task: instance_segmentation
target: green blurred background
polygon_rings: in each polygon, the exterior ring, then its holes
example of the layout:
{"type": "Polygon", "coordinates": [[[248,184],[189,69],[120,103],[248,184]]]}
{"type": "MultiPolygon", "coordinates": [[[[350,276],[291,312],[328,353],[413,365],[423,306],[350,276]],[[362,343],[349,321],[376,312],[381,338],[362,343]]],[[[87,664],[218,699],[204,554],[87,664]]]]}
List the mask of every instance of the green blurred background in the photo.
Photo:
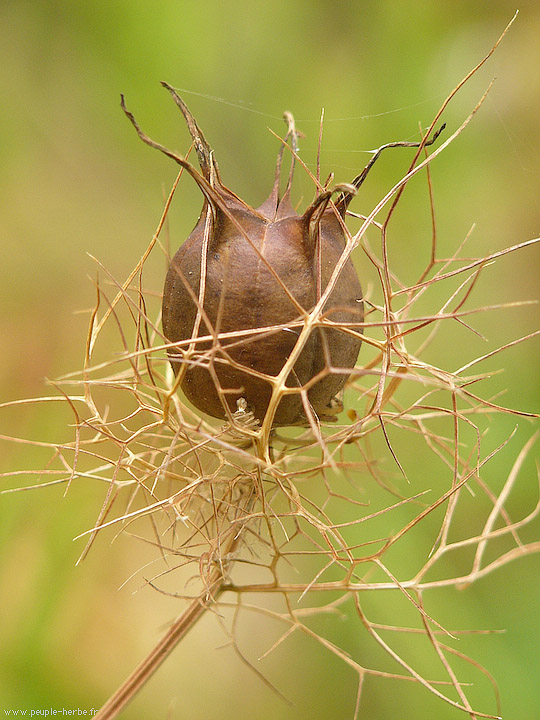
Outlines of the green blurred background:
{"type": "MultiPolygon", "coordinates": [[[[164,191],[175,177],[176,166],[140,144],[118,107],[121,92],[149,135],[184,153],[189,139],[176,109],[158,82],[163,80],[192,93],[184,95],[217,154],[226,183],[248,202],[259,205],[270,189],[277,143],[266,127],[282,132],[281,113],[292,110],[304,135],[300,153],[313,168],[321,107],[325,107],[323,177],[333,169],[337,181],[349,181],[368,159],[366,151],[391,140],[416,138],[419,123],[426,127],[445,96],[492,46],[515,10],[514,2],[341,2],[301,1],[229,2],[2,0],[0,7],[0,243],[2,248],[0,310],[0,401],[48,394],[44,381],[81,367],[88,315],[75,313],[93,304],[94,255],[118,278],[126,277],[150,239],[161,212],[164,191]]],[[[82,546],[71,539],[94,522],[103,489],[79,482],[65,499],[61,488],[1,497],[0,553],[0,708],[97,708],[145,653],[177,610],[175,602],[147,589],[133,594],[139,582],[117,589],[141,564],[140,547],[128,538],[97,545],[80,568],[74,565],[82,546]]],[[[516,24],[490,61],[455,100],[445,117],[451,132],[469,113],[493,77],[497,79],[488,99],[465,133],[432,165],[441,254],[450,254],[476,222],[467,255],[483,255],[540,234],[540,7],[535,0],[523,0],[516,24]]],[[[295,704],[288,707],[236,658],[213,617],[201,622],[128,710],[125,718],[351,718],[355,699],[355,675],[308,639],[292,639],[262,669],[295,704]]],[[[448,591],[437,606],[438,618],[460,627],[507,628],[507,633],[464,641],[463,647],[494,674],[500,688],[506,720],[540,718],[540,563],[537,556],[524,559],[462,593],[448,591]]],[[[430,359],[451,368],[538,327],[538,308],[528,307],[491,313],[474,323],[489,337],[489,345],[459,330],[436,349],[430,359]]],[[[425,186],[417,182],[393,225],[392,263],[405,280],[415,278],[429,250],[429,222],[425,186]]],[[[454,718],[462,715],[410,684],[368,681],[360,718],[454,718]]],[[[539,412],[539,339],[504,352],[488,369],[506,368],[484,391],[485,396],[506,388],[505,405],[539,412]]],[[[496,264],[482,283],[482,304],[538,298],[539,251],[531,247],[496,264]]],[[[0,412],[0,433],[42,440],[66,440],[67,410],[45,406],[0,412]]],[[[406,168],[409,156],[401,149],[381,160],[352,209],[365,213],[406,168]]],[[[170,218],[174,247],[191,229],[201,206],[197,191],[185,182],[170,218]]],[[[1,444],[3,471],[36,467],[44,461],[39,449],[1,444]]],[[[517,519],[536,503],[535,468],[529,463],[511,509],[517,519]]],[[[521,419],[514,441],[490,475],[498,486],[533,427],[521,419]]],[[[328,629],[334,642],[348,646],[362,662],[362,643],[355,643],[355,621],[328,629]]],[[[271,644],[274,633],[258,620],[245,622],[241,636],[257,633],[260,652],[271,644]]],[[[492,447],[506,437],[517,421],[509,416],[493,423],[492,447]]],[[[309,181],[299,172],[295,199],[313,195],[309,181]]],[[[412,468],[405,441],[402,460],[412,468]]]]}

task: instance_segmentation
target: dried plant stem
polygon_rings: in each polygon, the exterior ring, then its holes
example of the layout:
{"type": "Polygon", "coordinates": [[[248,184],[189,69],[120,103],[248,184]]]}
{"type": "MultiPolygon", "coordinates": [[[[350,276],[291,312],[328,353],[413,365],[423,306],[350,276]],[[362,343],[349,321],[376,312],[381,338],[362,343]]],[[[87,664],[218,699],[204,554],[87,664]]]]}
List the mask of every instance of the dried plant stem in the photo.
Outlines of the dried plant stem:
{"type": "MultiPolygon", "coordinates": [[[[199,596],[194,599],[186,609],[173,623],[161,639],[106,702],[94,716],[95,720],[113,720],[121,711],[139,692],[167,658],[178,644],[207,610],[210,606],[214,605],[227,586],[225,559],[234,554],[237,550],[243,537],[243,532],[234,531],[227,546],[221,548],[221,558],[206,580],[206,586],[199,596]]],[[[254,496],[250,495],[246,508],[248,514],[253,503],[254,496]]]]}
{"type": "Polygon", "coordinates": [[[120,712],[141,689],[148,680],[157,670],[180,641],[187,633],[221,592],[223,587],[221,572],[215,572],[219,576],[214,579],[213,592],[206,591],[193,601],[183,614],[177,618],[161,640],[135,669],[95,715],[95,720],[111,720],[117,717],[120,712]]]}

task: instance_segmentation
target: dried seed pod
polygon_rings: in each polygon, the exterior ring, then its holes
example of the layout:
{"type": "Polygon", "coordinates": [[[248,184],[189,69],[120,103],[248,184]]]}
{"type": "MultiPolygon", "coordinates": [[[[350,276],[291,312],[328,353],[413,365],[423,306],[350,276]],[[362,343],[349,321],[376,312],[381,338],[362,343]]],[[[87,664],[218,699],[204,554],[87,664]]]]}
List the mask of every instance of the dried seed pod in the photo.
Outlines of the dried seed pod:
{"type": "MultiPolygon", "coordinates": [[[[330,203],[332,191],[321,192],[301,216],[291,207],[290,192],[294,168],[293,158],[286,190],[280,199],[279,186],[283,147],[279,152],[274,185],[269,198],[257,209],[251,208],[222,183],[214,155],[191,113],[173,89],[164,83],[185,117],[198,157],[201,174],[185,160],[145,136],[132,116],[123,106],[142,140],[171,157],[188,171],[204,194],[203,208],[197,225],[171,261],[163,292],[163,329],[166,339],[178,345],[169,349],[169,357],[186,397],[199,409],[217,418],[230,417],[241,405],[262,422],[269,407],[275,382],[299,340],[307,315],[322,298],[347,243],[342,219],[356,188],[342,185],[335,204],[330,203]]],[[[343,388],[355,364],[361,345],[360,335],[350,328],[364,319],[361,287],[353,263],[348,258],[321,309],[322,322],[316,324],[307,337],[304,333],[302,350],[284,379],[285,392],[273,410],[273,426],[305,424],[312,411],[321,419],[335,419],[337,394],[343,388]],[[328,326],[333,323],[347,325],[348,329],[328,326]]],[[[295,148],[297,136],[292,116],[287,113],[288,135],[295,148]]]]}

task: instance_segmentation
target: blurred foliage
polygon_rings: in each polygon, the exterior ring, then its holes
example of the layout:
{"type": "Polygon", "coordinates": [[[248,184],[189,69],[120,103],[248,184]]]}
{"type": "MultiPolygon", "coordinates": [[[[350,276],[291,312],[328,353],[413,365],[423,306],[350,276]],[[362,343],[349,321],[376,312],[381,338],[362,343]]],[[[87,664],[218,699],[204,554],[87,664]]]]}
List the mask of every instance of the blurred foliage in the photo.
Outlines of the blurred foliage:
{"type": "MultiPolygon", "coordinates": [[[[118,107],[120,91],[151,136],[184,153],[190,143],[179,114],[158,82],[164,79],[180,89],[215,149],[226,184],[252,204],[260,203],[270,188],[277,142],[267,127],[281,133],[281,111],[292,110],[304,135],[300,155],[314,168],[321,107],[325,112],[321,175],[334,171],[337,181],[349,181],[367,160],[369,150],[391,140],[416,139],[419,125],[426,127],[445,96],[490,48],[515,11],[512,3],[379,2],[330,3],[311,0],[252,2],[118,0],[86,2],[62,0],[4,0],[0,5],[0,138],[0,241],[2,252],[0,311],[0,401],[51,394],[44,381],[82,366],[88,314],[77,313],[93,304],[94,255],[120,280],[128,274],[152,235],[176,167],[140,144],[118,107]]],[[[100,542],[80,567],[73,566],[80,550],[70,539],[91,525],[100,503],[101,489],[79,482],[64,499],[61,488],[1,496],[0,595],[2,599],[0,707],[97,707],[149,648],[176,610],[174,601],[131,583],[117,592],[118,586],[143,563],[145,551],[122,536],[111,548],[100,542]]],[[[464,133],[432,166],[441,254],[452,252],[476,222],[467,252],[480,256],[538,235],[540,224],[538,104],[540,96],[540,6],[530,0],[522,3],[518,20],[491,60],[454,101],[445,116],[451,131],[467,116],[493,77],[498,78],[484,106],[464,133]]],[[[204,618],[124,717],[352,718],[356,678],[333,657],[298,638],[264,662],[263,671],[295,704],[288,708],[226,649],[214,617],[204,618]]],[[[496,676],[508,718],[536,717],[540,703],[540,687],[531,678],[538,669],[540,580],[538,557],[529,557],[463,592],[437,597],[438,619],[461,628],[507,628],[506,634],[464,639],[462,644],[496,676]]],[[[430,220],[424,179],[412,183],[391,228],[390,260],[405,280],[414,277],[429,251],[430,220]]],[[[539,412],[539,338],[508,350],[482,369],[506,370],[492,379],[484,395],[505,390],[505,405],[539,412]]],[[[478,296],[483,304],[538,298],[539,252],[531,247],[486,270],[478,296]]],[[[391,688],[382,680],[368,684],[361,717],[455,718],[460,714],[442,705],[404,683],[391,688]]],[[[0,414],[0,433],[46,440],[66,438],[67,411],[45,405],[0,414]]],[[[538,328],[538,308],[532,305],[475,316],[474,327],[500,345],[538,328]]],[[[407,151],[397,150],[380,161],[352,209],[365,213],[407,168],[407,151]]],[[[484,352],[485,341],[459,328],[433,349],[431,360],[453,368],[484,352]]],[[[184,182],[171,215],[171,245],[175,248],[189,232],[201,208],[197,191],[184,182]]],[[[2,470],[32,468],[44,461],[39,450],[2,445],[2,470]]],[[[537,500],[532,463],[516,497],[516,515],[523,515],[537,500]]],[[[336,624],[335,639],[360,653],[363,634],[348,621],[336,624]]],[[[514,439],[499,461],[503,474],[533,429],[523,420],[514,439]]],[[[246,643],[255,634],[261,652],[272,643],[272,628],[245,620],[246,643]]],[[[507,437],[516,422],[511,416],[490,428],[492,447],[507,437]]],[[[311,184],[306,176],[296,184],[296,200],[312,198],[311,184]]],[[[413,467],[406,440],[397,452],[405,466],[413,467]]],[[[417,476],[428,486],[430,469],[424,465],[417,476]]],[[[491,470],[494,484],[499,483],[496,463],[491,470]]]]}

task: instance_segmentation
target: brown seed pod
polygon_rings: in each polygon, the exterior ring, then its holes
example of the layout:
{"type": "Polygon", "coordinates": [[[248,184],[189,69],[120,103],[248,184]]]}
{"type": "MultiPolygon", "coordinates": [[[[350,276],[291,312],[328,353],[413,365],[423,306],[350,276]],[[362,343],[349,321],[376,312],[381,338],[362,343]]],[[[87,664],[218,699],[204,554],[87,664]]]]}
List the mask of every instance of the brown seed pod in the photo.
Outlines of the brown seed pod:
{"type": "MultiPolygon", "coordinates": [[[[347,259],[329,293],[326,288],[347,244],[343,221],[349,201],[356,191],[352,185],[321,191],[301,216],[292,207],[290,197],[294,158],[284,194],[278,196],[283,147],[279,151],[274,187],[268,199],[257,209],[251,208],[222,183],[214,155],[191,113],[173,89],[164,83],[185,117],[198,157],[201,174],[186,161],[144,135],[131,114],[123,107],[142,140],[173,158],[189,172],[204,194],[203,209],[195,228],[171,261],[163,292],[163,332],[168,341],[179,344],[169,350],[169,358],[186,396],[197,408],[217,418],[226,418],[244,407],[262,422],[268,409],[274,386],[298,341],[304,345],[283,379],[286,390],[277,405],[273,403],[273,426],[306,424],[308,413],[324,420],[335,419],[336,395],[342,390],[357,360],[362,340],[357,327],[363,320],[362,291],[353,263],[347,259]],[[321,308],[320,320],[307,335],[302,332],[307,316],[326,293],[327,297],[321,308]],[[334,191],[340,191],[335,203],[329,202],[334,191]]],[[[295,149],[297,136],[292,116],[287,113],[288,135],[295,149]]]]}

